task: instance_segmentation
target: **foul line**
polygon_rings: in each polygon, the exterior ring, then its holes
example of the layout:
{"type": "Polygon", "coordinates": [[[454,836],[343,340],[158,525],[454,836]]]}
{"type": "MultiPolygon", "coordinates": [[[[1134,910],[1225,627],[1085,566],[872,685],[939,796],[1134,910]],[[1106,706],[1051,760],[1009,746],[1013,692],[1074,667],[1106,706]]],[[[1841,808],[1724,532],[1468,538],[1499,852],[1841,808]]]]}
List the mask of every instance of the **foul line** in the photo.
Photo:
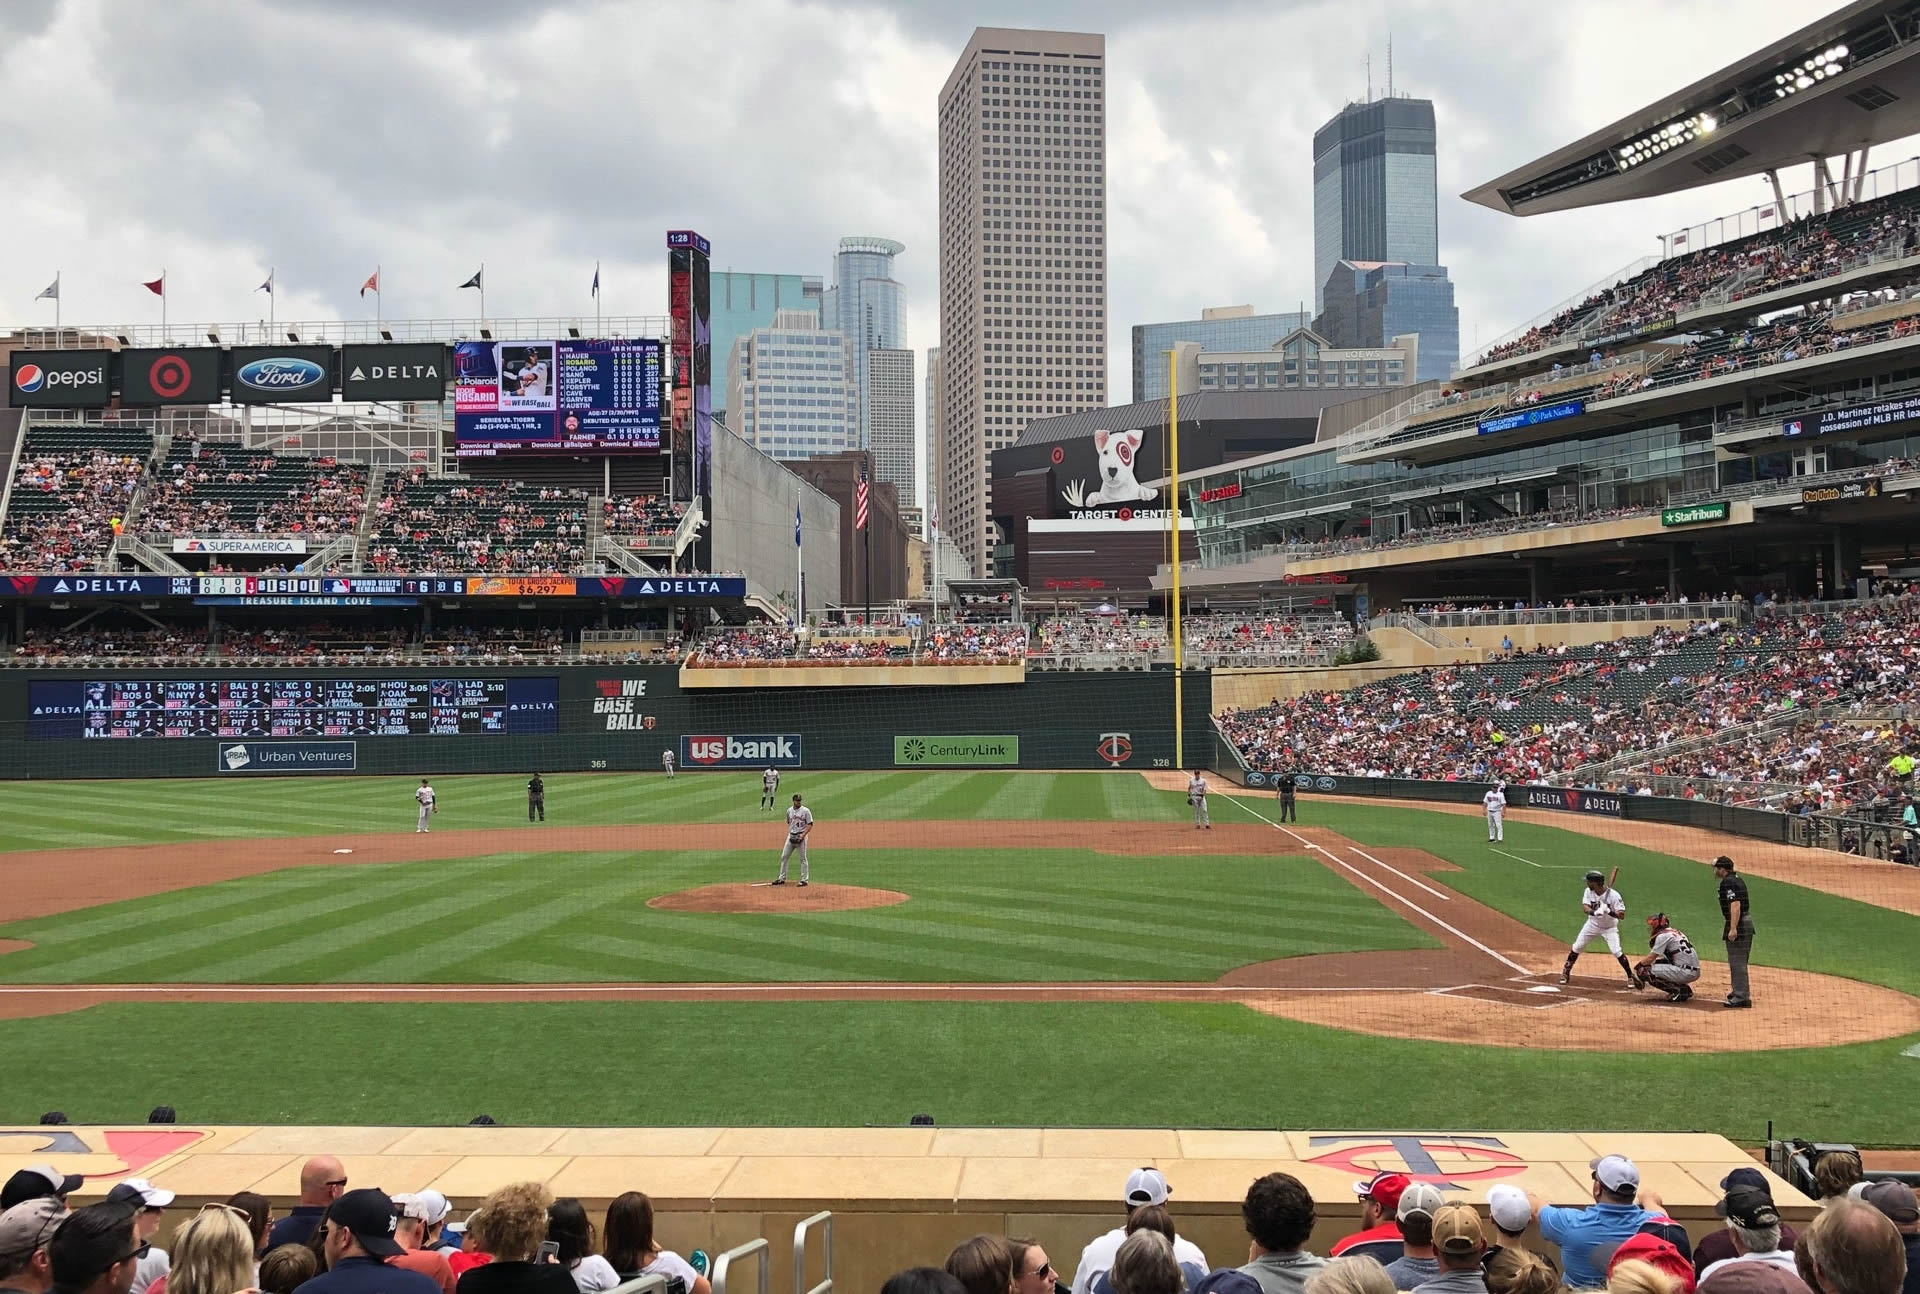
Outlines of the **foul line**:
{"type": "Polygon", "coordinates": [[[1443,901],[1450,901],[1451,896],[1386,863],[1356,846],[1348,845],[1351,851],[1394,874],[1443,901]]]}
{"type": "Polygon", "coordinates": [[[1328,851],[1237,800],[1229,800],[1246,811],[1310,849],[1321,852],[1330,860],[1381,891],[1482,952],[1523,975],[1534,974],[1528,968],[1514,961],[1407,898],[1328,851]]]}
{"type": "Polygon", "coordinates": [[[1418,987],[1389,987],[1186,984],[1154,983],[1110,984],[1066,982],[1046,984],[994,984],[990,982],[887,982],[812,984],[568,984],[470,985],[394,984],[281,985],[162,984],[109,985],[0,985],[0,996],[120,996],[136,994],[254,996],[281,998],[316,996],[376,1001],[386,996],[444,996],[480,1003],[489,997],[618,995],[627,996],[717,996],[828,997],[857,994],[903,997],[931,993],[1007,995],[1051,995],[1061,998],[1095,994],[1140,997],[1196,994],[1253,997],[1286,993],[1407,993],[1424,991],[1418,987]]]}
{"type": "Polygon", "coordinates": [[[1531,860],[1498,848],[1495,848],[1490,851],[1544,870],[1546,866],[1531,860]]]}

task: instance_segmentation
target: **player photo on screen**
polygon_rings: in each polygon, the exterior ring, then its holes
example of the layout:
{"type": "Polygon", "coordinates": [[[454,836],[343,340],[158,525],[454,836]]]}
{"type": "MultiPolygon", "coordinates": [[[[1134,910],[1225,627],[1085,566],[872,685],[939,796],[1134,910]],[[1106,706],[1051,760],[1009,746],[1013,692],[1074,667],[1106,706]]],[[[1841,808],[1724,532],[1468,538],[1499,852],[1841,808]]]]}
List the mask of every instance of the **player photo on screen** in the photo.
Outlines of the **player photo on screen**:
{"type": "Polygon", "coordinates": [[[500,345],[498,353],[499,383],[499,408],[503,411],[518,410],[553,411],[556,407],[556,388],[555,347],[552,342],[540,343],[509,343],[500,345]]]}

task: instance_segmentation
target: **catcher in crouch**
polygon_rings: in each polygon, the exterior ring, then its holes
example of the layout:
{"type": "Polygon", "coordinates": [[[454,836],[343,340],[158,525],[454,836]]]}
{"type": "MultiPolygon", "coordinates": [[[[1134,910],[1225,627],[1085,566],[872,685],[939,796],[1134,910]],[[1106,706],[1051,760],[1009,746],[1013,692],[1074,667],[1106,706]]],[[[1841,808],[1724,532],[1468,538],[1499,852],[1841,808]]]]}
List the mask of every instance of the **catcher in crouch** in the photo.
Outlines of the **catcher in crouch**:
{"type": "Polygon", "coordinates": [[[1586,873],[1586,885],[1581,901],[1586,920],[1572,943],[1559,978],[1561,984],[1569,983],[1575,963],[1583,950],[1597,937],[1603,940],[1608,950],[1617,960],[1631,987],[1637,990],[1643,987],[1623,953],[1617,925],[1626,912],[1624,900],[1601,872],[1594,870],[1586,873]]]}
{"type": "Polygon", "coordinates": [[[1666,991],[1669,1002],[1687,1002],[1693,995],[1692,984],[1700,978],[1701,968],[1697,953],[1687,936],[1671,924],[1665,913],[1657,912],[1646,918],[1651,952],[1634,965],[1634,973],[1639,982],[1666,991]]]}

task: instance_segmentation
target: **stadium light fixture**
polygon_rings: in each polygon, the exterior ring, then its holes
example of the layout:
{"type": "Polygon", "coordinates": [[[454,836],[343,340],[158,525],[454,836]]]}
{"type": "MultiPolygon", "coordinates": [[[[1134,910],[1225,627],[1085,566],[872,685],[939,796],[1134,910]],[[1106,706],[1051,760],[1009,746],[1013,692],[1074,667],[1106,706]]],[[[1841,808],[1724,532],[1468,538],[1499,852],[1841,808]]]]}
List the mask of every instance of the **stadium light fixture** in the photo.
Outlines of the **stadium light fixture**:
{"type": "Polygon", "coordinates": [[[123,347],[132,345],[129,338],[125,333],[117,334],[117,339],[123,347]]]}
{"type": "Polygon", "coordinates": [[[390,329],[382,328],[380,331],[380,335],[383,341],[390,342],[393,340],[393,335],[390,329]]]}
{"type": "Polygon", "coordinates": [[[221,342],[217,329],[210,328],[206,335],[208,341],[212,344],[217,345],[221,342]]]}
{"type": "Polygon", "coordinates": [[[492,341],[492,335],[490,329],[482,328],[480,331],[481,340],[492,341]]]}
{"type": "Polygon", "coordinates": [[[568,331],[570,338],[577,339],[581,336],[580,330],[578,326],[569,326],[568,331]]]}

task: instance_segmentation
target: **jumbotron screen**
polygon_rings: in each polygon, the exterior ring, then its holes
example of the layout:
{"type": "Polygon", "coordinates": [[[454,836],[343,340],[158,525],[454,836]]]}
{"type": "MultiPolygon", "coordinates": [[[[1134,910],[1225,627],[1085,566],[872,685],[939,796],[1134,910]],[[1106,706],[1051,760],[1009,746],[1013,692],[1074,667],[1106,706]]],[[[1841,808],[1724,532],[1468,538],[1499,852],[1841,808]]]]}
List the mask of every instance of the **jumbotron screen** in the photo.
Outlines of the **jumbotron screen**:
{"type": "Polygon", "coordinates": [[[41,740],[529,734],[557,732],[557,678],[514,677],[505,679],[187,679],[31,681],[29,700],[29,736],[41,740]]]}
{"type": "Polygon", "coordinates": [[[594,340],[579,339],[507,342],[458,342],[454,348],[456,451],[461,458],[529,455],[654,453],[659,451],[663,376],[661,343],[652,339],[594,340]]]}

